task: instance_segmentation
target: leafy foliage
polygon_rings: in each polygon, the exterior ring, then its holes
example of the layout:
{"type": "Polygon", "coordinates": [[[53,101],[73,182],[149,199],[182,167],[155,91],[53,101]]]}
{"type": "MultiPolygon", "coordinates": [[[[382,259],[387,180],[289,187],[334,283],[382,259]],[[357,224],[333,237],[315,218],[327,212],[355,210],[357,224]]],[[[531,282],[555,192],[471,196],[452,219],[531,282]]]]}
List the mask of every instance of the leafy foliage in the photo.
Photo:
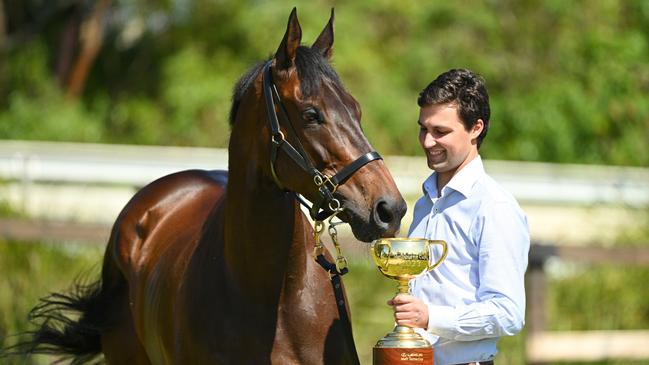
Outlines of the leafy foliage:
{"type": "MultiPolygon", "coordinates": [[[[481,152],[489,158],[562,162],[643,165],[649,164],[649,102],[645,95],[649,89],[649,9],[645,1],[504,1],[492,2],[424,2],[356,1],[337,4],[335,64],[345,83],[364,108],[364,129],[376,148],[387,154],[418,154],[416,99],[419,91],[438,74],[450,68],[468,67],[482,74],[488,82],[493,106],[492,130],[481,152]]],[[[292,2],[220,1],[197,0],[178,2],[114,1],[107,18],[103,47],[92,67],[81,100],[66,98],[54,67],[65,53],[62,33],[71,12],[55,11],[71,4],[91,6],[93,2],[54,1],[47,4],[33,0],[21,4],[7,3],[9,40],[21,34],[21,30],[35,23],[42,29],[26,41],[5,49],[9,67],[0,67],[0,106],[0,138],[42,139],[226,147],[229,133],[226,121],[231,88],[239,75],[255,61],[272,54],[281,38],[292,2]],[[50,17],[38,22],[39,10],[48,8],[50,17]]],[[[330,5],[325,2],[312,2],[299,7],[305,42],[313,41],[326,20],[330,5]]]]}

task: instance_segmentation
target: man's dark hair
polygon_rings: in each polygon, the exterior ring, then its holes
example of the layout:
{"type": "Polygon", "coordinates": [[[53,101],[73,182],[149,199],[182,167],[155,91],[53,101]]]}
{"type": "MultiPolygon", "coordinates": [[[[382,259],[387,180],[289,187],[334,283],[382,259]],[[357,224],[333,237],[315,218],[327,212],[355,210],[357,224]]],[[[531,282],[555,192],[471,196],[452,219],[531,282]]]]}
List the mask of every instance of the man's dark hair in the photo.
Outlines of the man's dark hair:
{"type": "Polygon", "coordinates": [[[442,104],[453,104],[457,106],[459,117],[467,131],[473,127],[478,119],[482,119],[484,123],[484,127],[481,133],[477,138],[477,147],[479,148],[488,131],[490,114],[489,97],[486,88],[484,80],[478,75],[469,70],[463,69],[452,69],[440,75],[425,88],[420,94],[417,102],[420,107],[442,104]]]}

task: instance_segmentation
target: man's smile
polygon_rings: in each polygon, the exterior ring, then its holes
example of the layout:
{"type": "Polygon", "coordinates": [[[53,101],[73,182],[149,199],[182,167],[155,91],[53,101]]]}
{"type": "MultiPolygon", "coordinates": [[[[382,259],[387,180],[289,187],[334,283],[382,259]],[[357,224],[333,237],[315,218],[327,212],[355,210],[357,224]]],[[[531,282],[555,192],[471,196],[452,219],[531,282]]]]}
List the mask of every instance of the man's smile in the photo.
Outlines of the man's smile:
{"type": "Polygon", "coordinates": [[[445,155],[445,150],[441,149],[438,149],[434,150],[429,150],[427,151],[429,159],[433,162],[438,162],[444,159],[445,155]]]}

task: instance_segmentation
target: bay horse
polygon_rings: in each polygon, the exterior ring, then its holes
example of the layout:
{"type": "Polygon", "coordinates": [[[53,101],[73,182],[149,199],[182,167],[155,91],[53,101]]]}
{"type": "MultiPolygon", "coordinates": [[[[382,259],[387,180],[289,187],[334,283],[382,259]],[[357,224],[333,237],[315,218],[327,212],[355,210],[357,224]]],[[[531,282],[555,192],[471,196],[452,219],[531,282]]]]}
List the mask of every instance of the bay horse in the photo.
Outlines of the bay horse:
{"type": "Polygon", "coordinates": [[[301,45],[301,28],[294,8],[290,15],[285,35],[272,59],[254,66],[236,83],[230,115],[229,171],[189,170],[159,178],[136,193],[120,213],[112,229],[103,262],[101,278],[90,286],[77,285],[71,293],[56,293],[44,298],[31,313],[40,327],[14,349],[28,353],[50,353],[69,356],[74,364],[100,360],[101,353],[108,364],[358,364],[350,327],[342,317],[330,279],[332,274],[313,261],[314,231],[310,221],[300,207],[300,201],[310,206],[310,215],[318,221],[334,213],[350,225],[356,238],[364,242],[395,235],[407,207],[382,159],[371,147],[360,127],[361,110],[357,101],[347,92],[329,62],[332,55],[334,14],[311,47],[301,45]]]}

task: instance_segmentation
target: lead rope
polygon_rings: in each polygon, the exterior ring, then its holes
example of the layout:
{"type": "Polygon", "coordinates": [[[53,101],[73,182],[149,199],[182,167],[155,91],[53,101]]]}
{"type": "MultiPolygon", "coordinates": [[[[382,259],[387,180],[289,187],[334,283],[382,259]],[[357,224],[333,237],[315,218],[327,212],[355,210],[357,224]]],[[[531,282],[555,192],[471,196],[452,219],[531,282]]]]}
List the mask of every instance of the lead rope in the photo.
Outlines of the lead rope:
{"type": "Polygon", "coordinates": [[[357,353],[353,336],[351,321],[346,306],[341,280],[341,276],[348,272],[347,261],[342,254],[341,248],[338,239],[338,234],[336,226],[344,223],[343,221],[333,222],[336,215],[343,211],[338,200],[333,198],[333,204],[330,203],[333,213],[328,220],[328,231],[336,252],[336,259],[334,264],[328,261],[324,254],[324,247],[321,238],[325,223],[321,220],[314,220],[314,234],[315,244],[313,252],[313,259],[329,273],[341,322],[346,328],[347,340],[351,349],[352,359],[355,364],[361,364],[357,353]]]}

